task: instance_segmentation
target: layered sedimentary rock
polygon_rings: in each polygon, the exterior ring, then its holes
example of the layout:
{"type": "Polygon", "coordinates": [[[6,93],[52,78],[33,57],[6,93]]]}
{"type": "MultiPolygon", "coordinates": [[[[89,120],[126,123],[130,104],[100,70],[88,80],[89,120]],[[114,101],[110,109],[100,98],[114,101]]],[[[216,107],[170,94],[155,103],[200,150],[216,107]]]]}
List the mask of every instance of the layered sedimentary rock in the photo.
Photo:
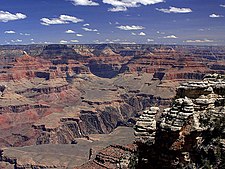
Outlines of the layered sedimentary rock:
{"type": "Polygon", "coordinates": [[[224,92],[225,85],[224,76],[214,74],[205,76],[203,81],[183,83],[178,89],[178,91],[171,108],[167,108],[161,113],[159,107],[152,107],[144,111],[138,119],[134,128],[135,130],[135,144],[124,146],[112,145],[103,149],[96,155],[94,159],[78,168],[166,168],[170,169],[175,168],[195,168],[199,167],[208,168],[224,168],[225,161],[224,156],[225,148],[224,150],[225,136],[224,101],[225,97],[224,92]]]}
{"type": "Polygon", "coordinates": [[[136,148],[135,145],[130,144],[132,145],[120,146],[122,145],[111,145],[101,150],[92,161],[89,162],[84,164],[84,165],[77,167],[73,168],[76,169],[81,169],[96,168],[100,169],[111,168],[129,168],[134,167],[130,165],[130,161],[132,156],[136,148]]]}
{"type": "Polygon", "coordinates": [[[175,90],[180,81],[185,81],[189,79],[199,80],[206,72],[224,72],[223,67],[218,67],[224,63],[224,56],[225,50],[221,47],[201,47],[179,46],[145,45],[128,45],[110,44],[88,45],[55,45],[2,46],[0,46],[0,82],[1,86],[7,86],[8,94],[0,100],[1,104],[1,131],[5,134],[1,137],[3,146],[16,146],[49,143],[71,143],[75,138],[85,136],[92,133],[108,133],[118,126],[123,125],[132,126],[135,122],[135,118],[139,112],[153,105],[165,106],[170,104],[175,94],[175,90]],[[9,130],[13,135],[5,135],[9,130]],[[19,128],[18,132],[14,131],[19,128]]]}
{"type": "Polygon", "coordinates": [[[133,153],[135,147],[131,145],[134,139],[133,130],[132,128],[124,127],[119,127],[115,130],[109,134],[98,135],[94,134],[86,138],[77,138],[74,143],[75,144],[57,144],[32,146],[18,147],[11,147],[3,148],[0,152],[0,167],[7,166],[14,168],[20,169],[43,168],[59,168],[57,169],[66,168],[70,169],[77,168],[98,168],[113,166],[123,165],[127,165],[129,160],[129,156],[133,153]],[[98,158],[94,158],[97,154],[98,158]],[[100,163],[104,160],[104,164],[100,163]]]}
{"type": "Polygon", "coordinates": [[[148,126],[153,127],[149,132],[146,126],[145,120],[146,113],[145,111],[138,121],[135,128],[136,132],[138,149],[138,167],[157,168],[177,168],[200,167],[223,168],[225,163],[224,156],[225,149],[224,148],[225,137],[224,133],[225,129],[224,112],[224,101],[225,97],[224,93],[225,85],[224,76],[214,74],[205,76],[204,80],[200,82],[193,82],[183,83],[179,88],[175,99],[171,107],[164,110],[160,118],[157,122],[157,128],[154,124],[156,118],[148,116],[148,126]]]}
{"type": "MultiPolygon", "coordinates": [[[[223,47],[212,47],[204,46],[200,47],[194,46],[173,46],[151,45],[134,45],[104,44],[98,45],[42,45],[20,46],[4,46],[0,47],[1,57],[0,62],[7,63],[14,60],[21,55],[24,50],[28,52],[28,54],[49,60],[55,65],[65,66],[64,69],[70,69],[73,67],[82,72],[89,72],[88,68],[91,68],[91,72],[101,77],[115,77],[118,73],[127,72],[140,72],[155,73],[155,77],[159,76],[165,80],[182,79],[201,79],[207,73],[211,73],[215,72],[220,73],[224,73],[224,61],[225,51],[223,47]],[[105,74],[100,71],[106,71],[105,74]],[[106,75],[111,74],[110,76],[106,75]]],[[[11,65],[5,66],[10,67],[11,65]]]]}
{"type": "Polygon", "coordinates": [[[136,123],[135,128],[135,137],[136,135],[137,139],[138,142],[146,141],[146,140],[150,143],[148,144],[153,144],[155,143],[156,125],[156,114],[159,113],[159,108],[157,107],[151,107],[150,110],[145,110],[141,116],[139,118],[136,123]],[[138,140],[138,139],[142,139],[140,140],[138,140]]]}

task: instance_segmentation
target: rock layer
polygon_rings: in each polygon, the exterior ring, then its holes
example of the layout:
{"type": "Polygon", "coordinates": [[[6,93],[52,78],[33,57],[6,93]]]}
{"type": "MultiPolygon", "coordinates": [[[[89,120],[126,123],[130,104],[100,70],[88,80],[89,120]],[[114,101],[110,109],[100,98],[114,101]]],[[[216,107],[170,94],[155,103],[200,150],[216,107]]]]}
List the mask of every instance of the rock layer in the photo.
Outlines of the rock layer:
{"type": "MultiPolygon", "coordinates": [[[[225,50],[223,47],[209,47],[148,45],[130,45],[110,44],[88,45],[65,45],[53,44],[55,45],[0,46],[0,85],[6,87],[7,92],[1,86],[0,93],[6,96],[1,96],[0,103],[0,129],[1,146],[17,146],[48,143],[69,143],[78,137],[82,137],[92,133],[109,133],[116,127],[120,125],[132,126],[135,122],[135,118],[139,112],[153,105],[165,106],[170,104],[175,94],[175,89],[179,82],[191,79],[197,80],[209,72],[224,73],[223,67],[225,50]]],[[[219,86],[214,92],[222,92],[219,86]]],[[[176,123],[180,123],[177,119],[176,123]]]]}
{"type": "MultiPolygon", "coordinates": [[[[173,103],[171,108],[166,108],[157,122],[157,126],[153,130],[147,131],[145,123],[139,123],[145,121],[144,117],[146,113],[145,111],[136,124],[136,135],[137,139],[139,167],[158,168],[177,168],[198,167],[223,168],[225,163],[223,156],[225,151],[224,147],[225,137],[224,133],[225,129],[225,124],[224,101],[225,97],[224,93],[225,85],[224,76],[214,74],[205,76],[204,80],[200,82],[193,82],[183,83],[178,89],[176,98],[173,103]],[[140,128],[144,128],[146,133],[145,135],[140,128]]],[[[149,117],[148,121],[155,121],[154,117],[149,117]]],[[[151,126],[156,126],[150,123],[151,126]]]]}

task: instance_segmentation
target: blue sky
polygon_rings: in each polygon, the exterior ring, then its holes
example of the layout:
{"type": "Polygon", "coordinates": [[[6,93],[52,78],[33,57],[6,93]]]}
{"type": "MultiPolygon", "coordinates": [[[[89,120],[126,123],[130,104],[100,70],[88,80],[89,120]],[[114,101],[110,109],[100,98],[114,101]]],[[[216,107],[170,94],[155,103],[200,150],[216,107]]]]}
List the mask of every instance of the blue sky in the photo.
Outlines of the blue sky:
{"type": "Polygon", "coordinates": [[[1,0],[0,7],[0,44],[11,44],[68,43],[137,43],[162,44],[217,45],[225,45],[225,0],[1,0]]]}

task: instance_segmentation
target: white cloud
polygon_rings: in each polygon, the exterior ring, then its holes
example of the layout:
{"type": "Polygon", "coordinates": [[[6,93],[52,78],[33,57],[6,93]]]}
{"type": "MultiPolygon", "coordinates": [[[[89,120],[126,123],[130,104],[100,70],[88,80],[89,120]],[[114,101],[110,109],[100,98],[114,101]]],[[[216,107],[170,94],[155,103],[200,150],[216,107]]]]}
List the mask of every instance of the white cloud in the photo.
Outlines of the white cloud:
{"type": "Polygon", "coordinates": [[[16,43],[18,43],[19,41],[19,43],[23,41],[21,39],[17,39],[15,40],[11,40],[11,42],[16,43]]]}
{"type": "Polygon", "coordinates": [[[76,34],[76,36],[80,37],[84,36],[81,34],[76,34]]]}
{"type": "Polygon", "coordinates": [[[71,42],[76,43],[80,42],[77,40],[71,40],[71,42]]]}
{"type": "Polygon", "coordinates": [[[8,30],[8,31],[3,32],[6,34],[15,34],[16,32],[12,30],[8,30]]]}
{"type": "Polygon", "coordinates": [[[81,28],[85,31],[93,32],[97,32],[99,30],[95,29],[85,28],[81,28]]]}
{"type": "Polygon", "coordinates": [[[187,40],[183,42],[192,43],[210,43],[215,42],[213,40],[205,39],[203,40],[187,40]]]}
{"type": "Polygon", "coordinates": [[[30,36],[30,34],[28,33],[20,33],[20,35],[25,36],[30,36]]]}
{"type": "Polygon", "coordinates": [[[41,20],[41,24],[44,25],[48,26],[48,25],[63,24],[68,24],[68,22],[61,20],[57,18],[50,19],[46,18],[42,18],[41,20]]]}
{"type": "Polygon", "coordinates": [[[136,42],[131,42],[125,41],[127,42],[120,42],[120,44],[136,44],[136,42]]]}
{"type": "Polygon", "coordinates": [[[110,8],[109,7],[108,11],[115,12],[127,11],[127,7],[119,6],[116,7],[110,8]]]}
{"type": "Polygon", "coordinates": [[[120,25],[122,26],[118,26],[116,27],[122,30],[141,30],[146,28],[142,26],[132,25],[133,26],[125,25],[126,26],[120,25]]]}
{"type": "Polygon", "coordinates": [[[223,15],[213,14],[209,15],[210,18],[216,18],[225,17],[223,15]]]}
{"type": "Polygon", "coordinates": [[[61,40],[60,43],[60,44],[64,44],[69,42],[65,40],[61,40]]]}
{"type": "Polygon", "coordinates": [[[137,36],[135,35],[144,36],[147,34],[143,32],[141,32],[138,34],[134,32],[131,33],[131,35],[137,36]]]}
{"type": "Polygon", "coordinates": [[[188,8],[179,8],[170,6],[169,9],[159,8],[161,9],[157,8],[155,9],[159,11],[161,12],[168,13],[188,13],[192,12],[192,9],[188,8]]]}
{"type": "Polygon", "coordinates": [[[162,32],[158,31],[155,33],[164,35],[165,33],[166,32],[162,32]]]}
{"type": "Polygon", "coordinates": [[[75,32],[75,31],[68,29],[70,30],[65,31],[65,33],[70,34],[76,33],[75,32]]]}
{"type": "Polygon", "coordinates": [[[61,20],[70,22],[74,23],[83,22],[83,19],[80,19],[76,17],[67,15],[60,15],[60,17],[59,17],[61,20]]]}
{"type": "Polygon", "coordinates": [[[116,42],[120,42],[122,40],[118,39],[116,39],[112,41],[116,42]]]}
{"type": "Polygon", "coordinates": [[[27,18],[27,16],[21,13],[12,14],[12,13],[5,11],[0,11],[0,22],[6,22],[10,21],[23,19],[27,18]]]}
{"type": "Polygon", "coordinates": [[[93,42],[98,44],[99,43],[101,42],[98,40],[94,40],[93,42]]]}
{"type": "Polygon", "coordinates": [[[147,39],[147,42],[154,42],[154,39],[147,39]]]}
{"type": "Polygon", "coordinates": [[[144,36],[147,35],[143,32],[140,32],[139,34],[140,36],[144,36]]]}
{"type": "Polygon", "coordinates": [[[63,24],[76,23],[84,21],[82,20],[84,19],[80,19],[76,17],[67,15],[60,15],[60,17],[58,18],[49,18],[51,19],[47,18],[44,18],[40,19],[42,25],[47,25],[45,26],[59,24],[63,24]]]}
{"type": "Polygon", "coordinates": [[[174,39],[179,38],[174,35],[169,35],[162,38],[167,39],[174,39]]]}
{"type": "Polygon", "coordinates": [[[224,7],[225,9],[225,4],[221,4],[220,7],[224,7]]]}
{"type": "Polygon", "coordinates": [[[108,11],[114,12],[127,11],[127,8],[136,7],[140,7],[142,5],[150,5],[162,2],[164,2],[164,0],[103,0],[103,3],[108,4],[113,6],[113,8],[109,8],[108,11]]]}
{"type": "Polygon", "coordinates": [[[89,26],[91,25],[87,23],[82,25],[85,27],[85,26],[89,26]]]}
{"type": "Polygon", "coordinates": [[[69,0],[74,4],[72,5],[79,6],[79,5],[82,6],[97,6],[100,4],[91,0],[69,0]]]}

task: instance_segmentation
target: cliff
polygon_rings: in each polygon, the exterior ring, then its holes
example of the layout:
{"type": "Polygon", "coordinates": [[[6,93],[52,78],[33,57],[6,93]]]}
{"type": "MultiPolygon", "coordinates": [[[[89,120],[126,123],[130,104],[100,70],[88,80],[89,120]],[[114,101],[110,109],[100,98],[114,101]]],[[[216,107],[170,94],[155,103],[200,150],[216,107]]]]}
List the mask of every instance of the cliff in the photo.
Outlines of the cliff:
{"type": "Polygon", "coordinates": [[[136,168],[194,168],[198,167],[209,168],[223,168],[225,163],[224,156],[225,149],[224,145],[225,141],[224,101],[225,97],[224,93],[225,83],[224,76],[214,74],[205,76],[204,80],[199,82],[192,82],[184,83],[178,88],[176,98],[171,107],[164,110],[159,119],[156,118],[156,112],[157,108],[151,108],[150,111],[145,111],[137,122],[135,127],[136,143],[138,146],[137,155],[136,157],[138,161],[136,168]]]}
{"type": "Polygon", "coordinates": [[[97,134],[108,133],[112,132],[119,125],[132,126],[136,122],[136,118],[140,112],[153,105],[163,107],[170,105],[172,102],[172,98],[176,95],[175,91],[180,82],[184,82],[190,79],[198,81],[207,73],[211,72],[224,73],[223,69],[225,49],[222,47],[209,47],[205,46],[199,47],[192,46],[158,45],[138,45],[103,44],[95,45],[88,44],[80,45],[67,45],[54,44],[50,45],[0,46],[0,82],[1,86],[6,86],[7,92],[0,98],[0,121],[1,119],[0,132],[1,146],[18,146],[40,144],[57,144],[61,143],[65,144],[70,143],[75,139],[79,137],[83,137],[93,133],[97,134]],[[14,134],[5,134],[9,132],[14,134]]]}

